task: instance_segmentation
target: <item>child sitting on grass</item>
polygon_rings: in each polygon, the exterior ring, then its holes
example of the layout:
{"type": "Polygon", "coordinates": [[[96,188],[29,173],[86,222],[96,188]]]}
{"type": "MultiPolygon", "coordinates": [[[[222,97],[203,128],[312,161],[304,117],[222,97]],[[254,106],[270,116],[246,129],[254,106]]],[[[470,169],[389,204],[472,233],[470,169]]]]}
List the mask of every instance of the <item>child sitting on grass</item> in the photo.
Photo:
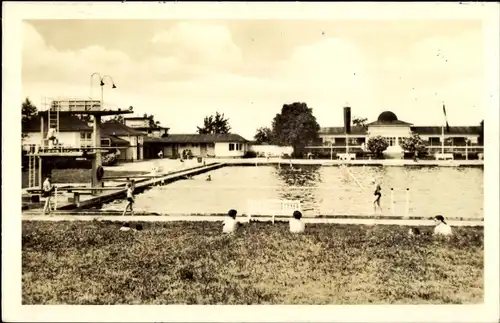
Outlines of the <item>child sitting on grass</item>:
{"type": "Polygon", "coordinates": [[[233,209],[232,209],[228,211],[228,217],[224,220],[223,227],[223,233],[232,233],[236,231],[237,227],[241,225],[236,219],[237,211],[233,209]]]}
{"type": "Polygon", "coordinates": [[[434,229],[434,234],[436,235],[451,236],[452,234],[452,230],[450,226],[446,223],[444,218],[442,215],[438,215],[434,217],[434,221],[436,225],[434,229]]]}
{"type": "Polygon", "coordinates": [[[302,215],[300,211],[299,212],[298,210],[293,212],[292,219],[291,218],[289,224],[290,228],[290,232],[295,233],[303,233],[305,230],[305,225],[301,220],[302,215]]]}

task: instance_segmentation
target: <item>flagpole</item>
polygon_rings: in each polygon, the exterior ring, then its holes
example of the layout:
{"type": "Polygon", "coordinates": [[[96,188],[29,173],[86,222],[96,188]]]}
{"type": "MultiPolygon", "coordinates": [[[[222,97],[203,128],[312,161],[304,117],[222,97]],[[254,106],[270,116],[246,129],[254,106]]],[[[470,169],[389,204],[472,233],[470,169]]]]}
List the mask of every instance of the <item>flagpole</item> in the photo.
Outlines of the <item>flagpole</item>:
{"type": "Polygon", "coordinates": [[[444,126],[446,122],[446,116],[444,108],[444,100],[442,103],[443,106],[444,118],[441,128],[441,154],[444,154],[444,126]]]}
{"type": "Polygon", "coordinates": [[[441,130],[442,130],[441,133],[441,153],[444,154],[444,125],[442,125],[441,130]]]}

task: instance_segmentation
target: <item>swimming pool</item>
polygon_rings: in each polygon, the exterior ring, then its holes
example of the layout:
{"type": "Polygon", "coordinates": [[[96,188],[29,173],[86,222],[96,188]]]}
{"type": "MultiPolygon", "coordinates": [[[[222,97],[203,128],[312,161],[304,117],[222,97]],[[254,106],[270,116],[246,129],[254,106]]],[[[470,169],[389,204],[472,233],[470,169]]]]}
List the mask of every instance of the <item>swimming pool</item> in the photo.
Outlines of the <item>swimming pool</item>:
{"type": "MultiPolygon", "coordinates": [[[[381,182],[383,196],[381,200],[384,215],[392,215],[391,202],[391,188],[393,188],[394,206],[394,215],[403,217],[406,213],[406,189],[409,188],[409,216],[431,216],[437,214],[447,216],[483,218],[483,168],[468,167],[401,167],[359,166],[347,167],[348,171],[340,167],[303,165],[292,168],[288,165],[280,166],[241,166],[225,167],[210,172],[212,180],[206,181],[207,174],[196,176],[190,180],[183,180],[159,187],[154,187],[136,196],[135,210],[140,211],[172,214],[211,213],[225,213],[231,208],[237,209],[239,214],[245,214],[249,200],[272,199],[297,199],[301,201],[304,216],[331,215],[373,215],[373,186],[370,181],[375,178],[381,182]]],[[[104,205],[103,210],[123,210],[126,201],[120,200],[104,205]]]]}

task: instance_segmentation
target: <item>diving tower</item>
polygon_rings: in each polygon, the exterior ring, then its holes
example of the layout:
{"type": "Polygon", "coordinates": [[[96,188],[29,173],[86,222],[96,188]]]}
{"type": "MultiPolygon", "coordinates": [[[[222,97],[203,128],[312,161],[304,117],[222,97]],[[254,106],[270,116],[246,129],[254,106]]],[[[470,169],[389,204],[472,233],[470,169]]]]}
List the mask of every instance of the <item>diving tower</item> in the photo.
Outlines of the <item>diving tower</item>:
{"type": "MultiPolygon", "coordinates": [[[[42,190],[42,184],[45,176],[50,175],[52,170],[48,165],[48,160],[67,158],[73,159],[80,158],[90,159],[92,162],[92,169],[91,188],[97,188],[102,187],[102,181],[103,173],[101,152],[110,148],[101,148],[101,117],[128,114],[133,114],[133,108],[112,110],[102,108],[101,101],[88,99],[64,99],[42,98],[42,108],[38,113],[40,120],[40,136],[41,140],[40,144],[31,147],[28,153],[29,163],[29,188],[40,187],[42,190]],[[92,116],[93,129],[92,138],[92,147],[79,146],[81,147],[64,146],[64,144],[59,144],[58,139],[60,127],[60,120],[66,116],[82,116],[84,115],[92,116]]],[[[100,193],[96,190],[95,193],[100,193]]]]}

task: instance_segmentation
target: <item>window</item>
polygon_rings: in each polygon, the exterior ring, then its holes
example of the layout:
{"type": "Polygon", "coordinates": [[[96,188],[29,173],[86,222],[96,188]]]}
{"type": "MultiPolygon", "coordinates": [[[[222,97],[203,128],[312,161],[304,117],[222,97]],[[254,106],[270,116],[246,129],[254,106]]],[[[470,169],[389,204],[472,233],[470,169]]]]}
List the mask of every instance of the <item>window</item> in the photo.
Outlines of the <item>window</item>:
{"type": "Polygon", "coordinates": [[[243,144],[240,144],[239,146],[239,150],[242,151],[243,149],[243,144]]]}
{"type": "Polygon", "coordinates": [[[396,146],[397,142],[396,137],[387,137],[385,138],[389,145],[390,146],[396,146]]]}
{"type": "Polygon", "coordinates": [[[439,137],[430,137],[429,140],[430,145],[433,146],[439,145],[441,144],[440,139],[439,137]]]}
{"type": "Polygon", "coordinates": [[[234,151],[234,145],[235,144],[231,143],[229,145],[229,151],[234,151]]]}
{"type": "Polygon", "coordinates": [[[80,147],[92,147],[92,133],[90,132],[81,132],[80,135],[80,147]]]}

